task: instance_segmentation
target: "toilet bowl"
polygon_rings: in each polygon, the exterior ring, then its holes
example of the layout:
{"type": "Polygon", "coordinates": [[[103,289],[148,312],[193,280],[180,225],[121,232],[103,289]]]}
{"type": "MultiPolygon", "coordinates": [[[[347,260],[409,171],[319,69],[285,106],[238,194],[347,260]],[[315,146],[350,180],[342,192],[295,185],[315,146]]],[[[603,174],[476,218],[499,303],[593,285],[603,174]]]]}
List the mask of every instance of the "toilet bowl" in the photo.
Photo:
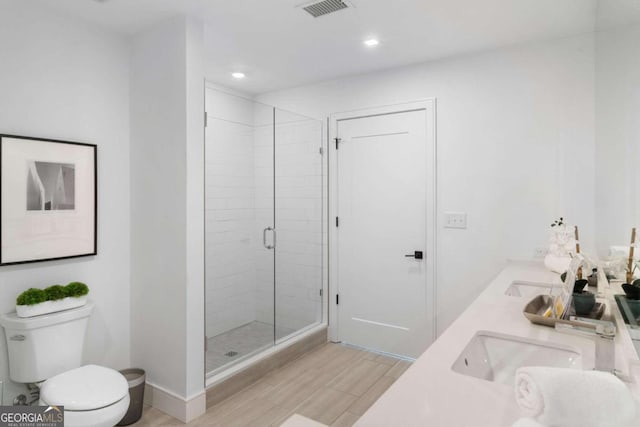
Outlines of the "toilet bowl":
{"type": "Polygon", "coordinates": [[[45,381],[40,388],[40,405],[53,406],[64,406],[65,427],[112,427],[120,421],[126,413],[129,406],[128,384],[124,376],[115,370],[95,365],[86,365],[57,375],[45,381]]]}
{"type": "Polygon", "coordinates": [[[64,407],[65,427],[113,427],[124,417],[128,409],[130,400],[127,379],[116,370],[96,365],[81,365],[85,334],[89,317],[93,309],[93,303],[88,303],[84,306],[68,310],[26,318],[19,317],[15,312],[0,315],[0,324],[4,328],[9,358],[9,376],[14,382],[40,385],[40,405],[64,407]]]}

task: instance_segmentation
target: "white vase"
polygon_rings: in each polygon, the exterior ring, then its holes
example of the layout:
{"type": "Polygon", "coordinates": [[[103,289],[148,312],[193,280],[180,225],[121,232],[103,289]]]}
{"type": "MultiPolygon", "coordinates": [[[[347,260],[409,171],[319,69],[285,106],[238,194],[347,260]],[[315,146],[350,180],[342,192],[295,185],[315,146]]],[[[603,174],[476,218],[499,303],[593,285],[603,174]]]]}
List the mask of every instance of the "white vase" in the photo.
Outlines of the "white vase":
{"type": "Polygon", "coordinates": [[[567,271],[569,267],[571,261],[571,257],[567,256],[568,257],[562,257],[551,254],[547,254],[545,257],[544,262],[545,267],[551,271],[556,273],[561,274],[567,271]]]}
{"type": "Polygon", "coordinates": [[[68,297],[58,300],[44,302],[32,305],[16,305],[16,312],[18,317],[31,317],[66,310],[83,306],[87,303],[87,295],[77,297],[68,297]]]}

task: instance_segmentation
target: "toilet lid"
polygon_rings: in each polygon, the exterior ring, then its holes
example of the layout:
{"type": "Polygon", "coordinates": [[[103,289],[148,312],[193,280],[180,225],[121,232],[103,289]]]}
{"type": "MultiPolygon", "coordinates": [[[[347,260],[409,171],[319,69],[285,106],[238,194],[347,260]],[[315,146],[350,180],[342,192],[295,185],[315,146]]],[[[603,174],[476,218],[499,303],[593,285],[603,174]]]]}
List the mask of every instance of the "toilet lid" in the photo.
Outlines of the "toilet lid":
{"type": "Polygon", "coordinates": [[[98,409],[111,405],[125,397],[128,392],[128,383],[124,376],[115,370],[95,365],[87,365],[57,375],[45,381],[42,385],[40,391],[40,400],[49,405],[63,405],[65,410],[74,410],[78,411],[98,409]]]}

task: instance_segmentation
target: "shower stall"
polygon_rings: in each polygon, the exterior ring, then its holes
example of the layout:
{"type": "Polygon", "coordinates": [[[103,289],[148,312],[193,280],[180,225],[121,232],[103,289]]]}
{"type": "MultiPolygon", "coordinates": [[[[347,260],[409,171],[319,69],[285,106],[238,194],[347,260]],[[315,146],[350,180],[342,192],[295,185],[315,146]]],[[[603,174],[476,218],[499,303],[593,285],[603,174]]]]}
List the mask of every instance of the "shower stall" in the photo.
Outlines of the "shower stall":
{"type": "Polygon", "coordinates": [[[323,130],[322,122],[207,87],[207,123],[205,143],[205,275],[206,367],[207,379],[217,375],[231,366],[254,356],[322,323],[323,252],[323,158],[322,154],[323,130]]]}

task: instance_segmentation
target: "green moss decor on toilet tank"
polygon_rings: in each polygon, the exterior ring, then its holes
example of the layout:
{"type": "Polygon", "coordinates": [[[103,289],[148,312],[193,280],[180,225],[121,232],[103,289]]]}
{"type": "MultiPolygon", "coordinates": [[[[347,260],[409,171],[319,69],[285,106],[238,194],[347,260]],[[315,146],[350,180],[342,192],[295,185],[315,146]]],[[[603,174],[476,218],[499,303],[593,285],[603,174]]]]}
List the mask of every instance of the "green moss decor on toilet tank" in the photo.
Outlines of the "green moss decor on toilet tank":
{"type": "Polygon", "coordinates": [[[52,285],[44,289],[31,288],[21,293],[16,300],[16,312],[18,317],[31,317],[44,314],[61,311],[82,306],[86,304],[89,291],[88,286],[81,282],[71,282],[65,286],[59,285],[52,285]]]}

